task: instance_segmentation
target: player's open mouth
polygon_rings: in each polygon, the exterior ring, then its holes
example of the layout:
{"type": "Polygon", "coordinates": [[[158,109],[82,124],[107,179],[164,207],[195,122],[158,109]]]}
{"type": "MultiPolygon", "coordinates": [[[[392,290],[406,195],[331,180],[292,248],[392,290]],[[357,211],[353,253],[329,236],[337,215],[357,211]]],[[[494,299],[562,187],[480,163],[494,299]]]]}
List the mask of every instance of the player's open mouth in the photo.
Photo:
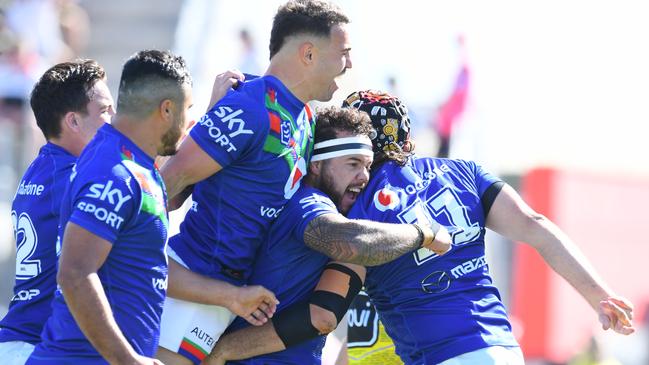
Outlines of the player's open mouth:
{"type": "Polygon", "coordinates": [[[349,200],[350,199],[353,203],[354,202],[360,193],[362,189],[361,187],[349,187],[345,192],[345,194],[349,200]]]}

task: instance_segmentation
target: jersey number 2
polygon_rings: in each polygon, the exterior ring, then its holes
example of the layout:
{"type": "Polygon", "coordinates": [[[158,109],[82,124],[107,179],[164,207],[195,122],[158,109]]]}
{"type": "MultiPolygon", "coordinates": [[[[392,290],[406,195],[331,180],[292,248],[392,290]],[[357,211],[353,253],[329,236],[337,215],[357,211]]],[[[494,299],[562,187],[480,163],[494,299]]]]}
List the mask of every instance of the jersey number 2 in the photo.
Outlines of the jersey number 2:
{"type": "Polygon", "coordinates": [[[22,213],[18,216],[16,212],[12,210],[12,220],[17,247],[16,268],[16,280],[26,280],[37,276],[41,271],[41,265],[40,260],[30,260],[35,252],[38,242],[37,234],[31,219],[28,214],[22,213]]]}

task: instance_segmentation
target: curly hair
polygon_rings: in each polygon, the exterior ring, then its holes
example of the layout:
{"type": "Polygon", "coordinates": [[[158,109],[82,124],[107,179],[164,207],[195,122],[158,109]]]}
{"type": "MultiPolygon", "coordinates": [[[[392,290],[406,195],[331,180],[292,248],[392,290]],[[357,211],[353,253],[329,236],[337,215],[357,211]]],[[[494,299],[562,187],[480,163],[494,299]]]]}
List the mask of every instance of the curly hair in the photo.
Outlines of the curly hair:
{"type": "Polygon", "coordinates": [[[318,109],[316,115],[316,124],[314,140],[315,143],[337,138],[337,133],[342,132],[348,132],[353,135],[365,135],[369,137],[373,130],[369,116],[367,114],[354,109],[346,109],[333,106],[321,109],[318,109]]]}

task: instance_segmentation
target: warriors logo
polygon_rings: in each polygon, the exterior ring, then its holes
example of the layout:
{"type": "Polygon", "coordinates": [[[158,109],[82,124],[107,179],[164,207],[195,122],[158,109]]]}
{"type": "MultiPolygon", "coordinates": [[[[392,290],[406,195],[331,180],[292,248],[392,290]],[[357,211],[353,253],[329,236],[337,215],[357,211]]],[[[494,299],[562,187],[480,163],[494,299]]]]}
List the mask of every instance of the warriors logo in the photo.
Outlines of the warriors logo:
{"type": "Polygon", "coordinates": [[[300,186],[301,179],[307,172],[307,165],[311,155],[313,147],[313,137],[315,126],[315,116],[307,104],[295,120],[288,111],[280,105],[276,98],[277,94],[274,90],[268,89],[265,101],[270,123],[270,130],[264,145],[264,151],[277,155],[284,158],[290,171],[291,171],[284,188],[284,197],[289,200],[300,186]]]}
{"type": "Polygon", "coordinates": [[[306,174],[307,170],[306,166],[305,159],[300,156],[294,166],[290,176],[286,183],[284,190],[284,196],[286,199],[290,199],[300,186],[300,182],[303,176],[306,174]]]}

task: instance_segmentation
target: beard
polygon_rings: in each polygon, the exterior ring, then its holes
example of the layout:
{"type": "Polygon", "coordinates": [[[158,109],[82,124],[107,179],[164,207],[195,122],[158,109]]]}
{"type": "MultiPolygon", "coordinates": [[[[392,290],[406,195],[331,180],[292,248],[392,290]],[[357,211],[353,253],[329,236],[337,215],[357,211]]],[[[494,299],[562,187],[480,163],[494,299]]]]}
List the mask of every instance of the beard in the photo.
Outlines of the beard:
{"type": "Polygon", "coordinates": [[[179,127],[174,125],[162,136],[161,140],[162,144],[158,151],[158,155],[163,156],[170,156],[176,154],[178,147],[178,143],[182,134],[179,127]]]}
{"type": "Polygon", "coordinates": [[[319,185],[317,188],[329,196],[337,208],[340,211],[340,206],[344,192],[340,192],[336,191],[334,180],[334,174],[328,171],[327,167],[323,165],[323,173],[320,178],[319,185]]]}

